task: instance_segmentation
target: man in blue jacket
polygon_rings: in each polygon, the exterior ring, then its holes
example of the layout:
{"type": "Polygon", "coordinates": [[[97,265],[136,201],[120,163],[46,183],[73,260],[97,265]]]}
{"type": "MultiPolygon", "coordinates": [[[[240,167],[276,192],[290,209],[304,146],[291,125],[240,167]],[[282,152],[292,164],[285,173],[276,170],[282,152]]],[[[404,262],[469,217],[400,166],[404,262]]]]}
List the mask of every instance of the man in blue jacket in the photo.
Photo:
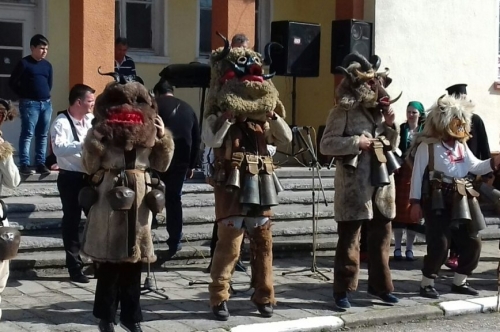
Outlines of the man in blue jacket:
{"type": "Polygon", "coordinates": [[[36,172],[45,175],[51,172],[45,165],[47,142],[47,137],[52,113],[51,94],[53,75],[52,65],[45,58],[48,52],[49,41],[42,34],[37,34],[31,38],[30,44],[31,54],[20,60],[12,73],[9,81],[9,85],[19,98],[19,108],[21,120],[21,132],[19,140],[19,170],[21,174],[26,176],[34,173],[30,167],[30,147],[33,136],[35,136],[35,160],[36,172]]]}

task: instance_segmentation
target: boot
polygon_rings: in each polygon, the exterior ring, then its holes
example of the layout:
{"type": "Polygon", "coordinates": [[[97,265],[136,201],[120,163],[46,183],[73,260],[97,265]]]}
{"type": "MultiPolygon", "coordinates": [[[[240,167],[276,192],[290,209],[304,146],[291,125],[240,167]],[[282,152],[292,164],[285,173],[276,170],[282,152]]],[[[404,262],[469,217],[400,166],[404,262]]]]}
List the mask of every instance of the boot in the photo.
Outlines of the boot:
{"type": "Polygon", "coordinates": [[[273,270],[272,263],[273,259],[272,246],[272,239],[271,224],[269,220],[267,223],[262,226],[257,227],[253,229],[250,238],[251,251],[252,277],[251,284],[255,291],[254,292],[251,298],[256,305],[274,305],[276,302],[274,297],[273,274],[273,270]]]}
{"type": "Polygon", "coordinates": [[[215,316],[217,320],[222,321],[227,321],[230,316],[227,306],[227,301],[222,301],[220,304],[212,307],[212,311],[215,316]]]}
{"type": "Polygon", "coordinates": [[[220,305],[220,303],[229,299],[230,282],[234,268],[239,256],[241,242],[243,235],[243,230],[219,224],[218,231],[218,240],[214,254],[210,273],[212,281],[209,285],[210,301],[212,307],[220,305]]]}

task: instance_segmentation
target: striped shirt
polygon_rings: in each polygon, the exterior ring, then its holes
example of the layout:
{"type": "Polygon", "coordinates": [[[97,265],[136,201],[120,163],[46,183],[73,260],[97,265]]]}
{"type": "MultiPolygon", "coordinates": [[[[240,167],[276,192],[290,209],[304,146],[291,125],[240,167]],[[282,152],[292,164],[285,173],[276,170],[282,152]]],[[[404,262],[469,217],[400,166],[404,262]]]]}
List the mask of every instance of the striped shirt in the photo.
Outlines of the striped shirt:
{"type": "Polygon", "coordinates": [[[115,72],[116,72],[124,76],[136,76],[136,74],[135,63],[131,57],[127,56],[126,55],[121,63],[118,63],[115,59],[115,72]]]}

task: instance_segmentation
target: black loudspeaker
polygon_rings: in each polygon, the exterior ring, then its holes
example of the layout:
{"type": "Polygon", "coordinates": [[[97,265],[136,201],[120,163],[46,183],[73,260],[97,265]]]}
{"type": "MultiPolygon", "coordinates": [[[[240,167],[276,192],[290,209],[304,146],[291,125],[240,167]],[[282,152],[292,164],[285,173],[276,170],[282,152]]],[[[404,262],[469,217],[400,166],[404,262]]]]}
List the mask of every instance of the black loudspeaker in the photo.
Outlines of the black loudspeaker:
{"type": "Polygon", "coordinates": [[[331,74],[338,74],[335,70],[336,66],[341,66],[344,58],[350,53],[355,52],[359,53],[369,60],[373,53],[372,46],[372,23],[356,20],[340,20],[332,22],[331,53],[331,74]]]}
{"type": "Polygon", "coordinates": [[[271,56],[272,62],[270,68],[270,73],[274,72],[278,75],[284,76],[307,77],[315,77],[319,76],[320,42],[320,32],[321,28],[319,24],[308,23],[287,21],[276,21],[271,23],[271,41],[281,44],[283,48],[275,46],[271,47],[271,56]]]}
{"type": "Polygon", "coordinates": [[[194,62],[187,64],[173,64],[166,67],[158,74],[163,79],[167,80],[171,85],[177,88],[208,88],[210,82],[211,70],[210,65],[201,63],[194,62]]]}

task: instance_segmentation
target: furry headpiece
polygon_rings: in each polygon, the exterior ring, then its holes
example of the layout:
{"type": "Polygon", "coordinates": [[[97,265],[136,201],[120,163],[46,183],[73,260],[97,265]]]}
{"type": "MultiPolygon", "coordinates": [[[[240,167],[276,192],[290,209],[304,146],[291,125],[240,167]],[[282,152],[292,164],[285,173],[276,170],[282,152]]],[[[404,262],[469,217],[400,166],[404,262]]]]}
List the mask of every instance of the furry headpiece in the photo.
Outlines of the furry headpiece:
{"type": "Polygon", "coordinates": [[[18,116],[18,112],[16,108],[14,106],[11,101],[9,101],[0,98],[0,125],[4,123],[3,122],[7,121],[11,121],[16,117],[18,116]]]}
{"type": "Polygon", "coordinates": [[[157,131],[154,123],[157,113],[157,106],[155,101],[147,90],[141,83],[130,80],[122,82],[118,79],[117,81],[108,83],[104,90],[96,99],[94,110],[95,117],[93,121],[93,127],[115,146],[122,148],[128,151],[138,146],[145,147],[153,147],[155,143],[156,133],[157,131]]]}
{"type": "Polygon", "coordinates": [[[354,104],[359,104],[367,108],[379,108],[394,103],[400,98],[402,93],[396,98],[391,100],[385,89],[389,86],[392,80],[389,76],[389,69],[386,67],[384,72],[377,72],[381,61],[379,57],[375,55],[371,58],[371,62],[359,53],[355,52],[346,56],[341,66],[336,67],[336,71],[343,74],[344,78],[337,89],[337,95],[340,96],[339,101],[340,105],[348,109],[353,107],[354,104]]]}
{"type": "MultiPolygon", "coordinates": [[[[278,91],[270,80],[275,74],[264,74],[263,64],[264,60],[260,54],[250,49],[238,48],[231,48],[226,38],[219,34],[219,36],[225,41],[225,46],[213,51],[211,55],[211,72],[210,89],[208,94],[204,112],[206,117],[228,110],[234,111],[236,115],[244,115],[252,119],[266,121],[266,112],[270,111],[274,111],[280,116],[284,118],[285,114],[284,106],[279,99],[278,91]]],[[[270,62],[269,51],[271,44],[266,45],[267,60],[270,62]]]]}
{"type": "Polygon", "coordinates": [[[471,120],[474,108],[474,104],[464,95],[459,97],[443,95],[435,103],[428,112],[424,127],[422,131],[416,135],[409,150],[408,157],[409,162],[412,163],[415,154],[419,144],[422,142],[428,143],[437,143],[450,138],[454,138],[463,143],[464,143],[471,137],[470,133],[471,129],[471,120]]]}
{"type": "Polygon", "coordinates": [[[474,108],[474,104],[465,96],[455,97],[456,96],[442,95],[437,101],[430,110],[427,116],[423,130],[420,134],[421,136],[434,137],[441,140],[445,140],[451,137],[456,139],[464,143],[470,138],[471,124],[471,119],[474,108]]]}

